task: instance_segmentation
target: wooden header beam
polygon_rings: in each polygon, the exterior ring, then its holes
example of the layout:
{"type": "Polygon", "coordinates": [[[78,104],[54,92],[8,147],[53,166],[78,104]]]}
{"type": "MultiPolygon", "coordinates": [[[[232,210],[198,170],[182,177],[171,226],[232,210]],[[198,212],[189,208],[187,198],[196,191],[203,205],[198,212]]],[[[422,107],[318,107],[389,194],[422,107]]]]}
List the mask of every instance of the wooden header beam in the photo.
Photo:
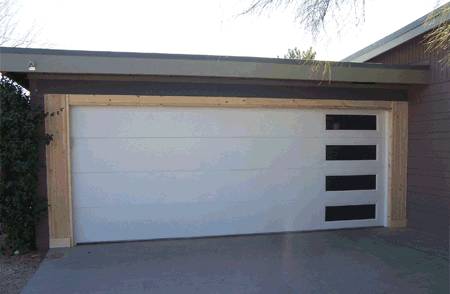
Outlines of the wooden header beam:
{"type": "Polygon", "coordinates": [[[170,106],[183,107],[230,107],[253,108],[307,108],[334,109],[355,109],[386,110],[392,109],[392,102],[388,101],[331,100],[295,99],[261,98],[232,98],[226,97],[172,96],[142,96],[104,95],[69,95],[69,104],[74,105],[95,106],[118,105],[164,107],[170,106]]]}

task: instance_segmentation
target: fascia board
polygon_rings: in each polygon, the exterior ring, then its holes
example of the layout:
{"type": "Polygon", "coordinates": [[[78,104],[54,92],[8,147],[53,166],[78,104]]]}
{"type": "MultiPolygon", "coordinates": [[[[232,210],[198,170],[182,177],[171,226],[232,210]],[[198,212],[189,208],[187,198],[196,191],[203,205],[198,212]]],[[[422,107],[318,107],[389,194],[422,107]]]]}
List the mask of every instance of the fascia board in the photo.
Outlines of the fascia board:
{"type": "MultiPolygon", "coordinates": [[[[274,79],[316,81],[328,81],[328,75],[324,76],[320,73],[313,76],[310,65],[293,63],[276,63],[252,61],[237,61],[174,59],[115,57],[68,55],[37,54],[6,52],[1,54],[0,70],[8,72],[35,73],[76,74],[143,75],[212,77],[233,78],[274,79]],[[32,71],[28,70],[29,61],[33,60],[36,70],[32,71]]],[[[391,66],[371,64],[349,63],[335,63],[331,68],[331,81],[336,82],[386,83],[409,84],[427,84],[429,80],[428,66],[391,66]]]]}

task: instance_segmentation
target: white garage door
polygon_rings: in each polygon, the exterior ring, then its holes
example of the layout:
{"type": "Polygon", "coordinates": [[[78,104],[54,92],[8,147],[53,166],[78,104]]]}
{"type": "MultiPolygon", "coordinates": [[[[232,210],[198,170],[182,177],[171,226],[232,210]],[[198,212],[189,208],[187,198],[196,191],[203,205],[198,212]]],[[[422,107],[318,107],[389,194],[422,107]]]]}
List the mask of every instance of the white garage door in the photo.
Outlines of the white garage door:
{"type": "Polygon", "coordinates": [[[71,158],[74,235],[75,243],[127,240],[134,240],[311,230],[368,226],[384,226],[386,222],[387,113],[380,111],[362,111],[269,109],[125,107],[80,107],[71,108],[71,158]]]}

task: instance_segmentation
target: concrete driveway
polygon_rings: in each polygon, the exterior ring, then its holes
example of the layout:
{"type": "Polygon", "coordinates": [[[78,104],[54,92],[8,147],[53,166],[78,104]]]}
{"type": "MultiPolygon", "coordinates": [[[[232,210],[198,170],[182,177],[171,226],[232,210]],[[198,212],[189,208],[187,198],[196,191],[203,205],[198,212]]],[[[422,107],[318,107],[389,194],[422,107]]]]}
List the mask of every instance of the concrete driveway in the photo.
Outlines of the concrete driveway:
{"type": "Polygon", "coordinates": [[[81,245],[73,248],[51,249],[34,276],[21,293],[49,294],[54,293],[202,293],[392,293],[449,293],[449,255],[448,236],[439,237],[412,229],[367,228],[361,229],[225,237],[167,240],[81,245]]]}

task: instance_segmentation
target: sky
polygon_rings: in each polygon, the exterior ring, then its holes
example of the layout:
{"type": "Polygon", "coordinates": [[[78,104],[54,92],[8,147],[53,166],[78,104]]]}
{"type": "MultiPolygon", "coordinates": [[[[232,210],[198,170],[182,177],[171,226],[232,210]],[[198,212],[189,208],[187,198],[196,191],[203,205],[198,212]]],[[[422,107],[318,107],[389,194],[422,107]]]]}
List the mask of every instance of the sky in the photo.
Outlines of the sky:
{"type": "MultiPolygon", "coordinates": [[[[326,27],[327,38],[314,42],[294,20],[293,9],[279,9],[268,14],[237,17],[238,13],[247,7],[253,0],[167,0],[163,1],[143,0],[109,1],[103,0],[18,0],[22,20],[20,29],[26,28],[33,20],[42,27],[39,41],[48,43],[30,47],[61,49],[99,51],[132,52],[190,54],[209,55],[266,57],[272,58],[283,57],[289,48],[297,47],[303,51],[311,47],[317,52],[316,59],[338,61],[390,34],[425,15],[436,7],[437,0],[366,0],[365,21],[363,25],[349,27],[338,38],[336,26],[332,24],[326,27]]],[[[353,19],[351,15],[345,19],[353,19]]]]}

